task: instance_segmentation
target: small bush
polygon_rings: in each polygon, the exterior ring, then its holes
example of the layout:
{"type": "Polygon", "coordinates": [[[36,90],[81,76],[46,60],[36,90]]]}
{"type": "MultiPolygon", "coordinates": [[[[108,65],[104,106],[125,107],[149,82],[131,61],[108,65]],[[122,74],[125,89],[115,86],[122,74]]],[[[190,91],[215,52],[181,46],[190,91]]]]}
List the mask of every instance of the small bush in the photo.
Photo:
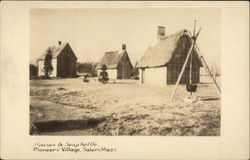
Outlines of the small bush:
{"type": "Polygon", "coordinates": [[[87,74],[85,75],[84,76],[83,82],[89,82],[89,79],[86,79],[90,76],[87,74]]]}
{"type": "Polygon", "coordinates": [[[106,73],[107,68],[106,65],[102,65],[100,74],[99,75],[99,79],[98,80],[104,84],[105,83],[109,80],[108,75],[107,71],[106,73]]]}
{"type": "Polygon", "coordinates": [[[89,82],[89,79],[83,79],[83,82],[89,82]]]}
{"type": "Polygon", "coordinates": [[[139,80],[139,77],[137,76],[134,77],[135,80],[139,80]]]}

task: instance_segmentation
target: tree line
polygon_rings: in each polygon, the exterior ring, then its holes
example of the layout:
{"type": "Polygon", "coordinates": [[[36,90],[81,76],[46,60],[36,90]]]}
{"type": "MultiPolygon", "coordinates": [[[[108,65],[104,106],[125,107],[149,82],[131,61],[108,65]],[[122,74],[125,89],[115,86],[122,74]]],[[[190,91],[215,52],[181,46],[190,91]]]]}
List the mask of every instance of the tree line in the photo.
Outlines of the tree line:
{"type": "Polygon", "coordinates": [[[97,73],[96,68],[98,63],[92,62],[84,62],[80,63],[82,62],[77,62],[77,65],[76,70],[78,74],[82,74],[83,73],[88,74],[88,75],[93,77],[97,76],[97,73]]]}

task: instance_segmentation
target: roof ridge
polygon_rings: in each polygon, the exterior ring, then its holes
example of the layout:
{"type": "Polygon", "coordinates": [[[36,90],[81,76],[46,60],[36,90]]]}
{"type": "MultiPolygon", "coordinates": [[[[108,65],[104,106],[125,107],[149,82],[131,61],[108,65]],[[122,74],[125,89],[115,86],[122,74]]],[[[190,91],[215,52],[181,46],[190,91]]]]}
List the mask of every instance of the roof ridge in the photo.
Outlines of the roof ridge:
{"type": "Polygon", "coordinates": [[[106,51],[105,54],[116,53],[119,51],[117,50],[113,50],[115,51],[106,51]]]}
{"type": "Polygon", "coordinates": [[[183,30],[179,30],[179,31],[162,38],[158,40],[154,43],[148,46],[148,47],[139,61],[137,66],[140,67],[148,67],[161,66],[166,65],[172,57],[172,55],[176,48],[178,43],[179,43],[179,39],[183,36],[189,36],[191,39],[190,35],[186,29],[181,29],[183,30]]]}
{"type": "Polygon", "coordinates": [[[111,51],[105,52],[104,56],[102,58],[99,63],[98,62],[97,68],[100,68],[102,64],[104,64],[108,67],[106,68],[116,68],[121,58],[124,54],[125,52],[126,54],[125,50],[114,50],[116,51],[111,51]]]}
{"type": "Polygon", "coordinates": [[[66,45],[70,43],[66,42],[63,43],[59,45],[58,44],[56,45],[52,45],[47,48],[44,52],[42,56],[36,60],[44,60],[48,50],[50,48],[52,52],[52,56],[54,56],[51,58],[55,59],[53,58],[57,58],[57,57],[66,46],[66,45]]]}
{"type": "Polygon", "coordinates": [[[160,40],[162,40],[166,39],[170,37],[177,36],[175,35],[186,33],[187,35],[189,30],[185,29],[182,29],[178,31],[170,34],[164,37],[160,38],[160,40]]]}

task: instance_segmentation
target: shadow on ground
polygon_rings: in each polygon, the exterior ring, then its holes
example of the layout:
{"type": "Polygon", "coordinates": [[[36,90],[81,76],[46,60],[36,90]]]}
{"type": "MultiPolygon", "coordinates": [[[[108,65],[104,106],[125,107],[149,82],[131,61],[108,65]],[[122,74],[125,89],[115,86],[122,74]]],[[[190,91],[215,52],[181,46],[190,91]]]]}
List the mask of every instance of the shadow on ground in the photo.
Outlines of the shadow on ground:
{"type": "Polygon", "coordinates": [[[200,97],[202,101],[216,101],[221,99],[217,97],[200,97]]]}
{"type": "Polygon", "coordinates": [[[36,127],[35,131],[33,130],[31,130],[30,134],[33,135],[35,135],[44,132],[51,132],[64,131],[73,130],[75,129],[80,130],[92,128],[96,127],[97,125],[105,120],[105,118],[96,119],[92,118],[94,119],[76,120],[70,120],[60,121],[60,120],[41,122],[34,122],[34,126],[36,127]]]}

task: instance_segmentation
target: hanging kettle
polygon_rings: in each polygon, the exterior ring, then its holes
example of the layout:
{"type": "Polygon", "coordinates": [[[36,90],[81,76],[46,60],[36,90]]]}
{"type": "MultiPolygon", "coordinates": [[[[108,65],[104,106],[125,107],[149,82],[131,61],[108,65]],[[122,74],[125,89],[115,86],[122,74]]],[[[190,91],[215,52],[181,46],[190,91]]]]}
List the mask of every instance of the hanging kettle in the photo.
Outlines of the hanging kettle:
{"type": "Polygon", "coordinates": [[[187,83],[186,86],[186,90],[189,92],[196,92],[197,88],[197,85],[193,84],[191,84],[187,83]]]}

